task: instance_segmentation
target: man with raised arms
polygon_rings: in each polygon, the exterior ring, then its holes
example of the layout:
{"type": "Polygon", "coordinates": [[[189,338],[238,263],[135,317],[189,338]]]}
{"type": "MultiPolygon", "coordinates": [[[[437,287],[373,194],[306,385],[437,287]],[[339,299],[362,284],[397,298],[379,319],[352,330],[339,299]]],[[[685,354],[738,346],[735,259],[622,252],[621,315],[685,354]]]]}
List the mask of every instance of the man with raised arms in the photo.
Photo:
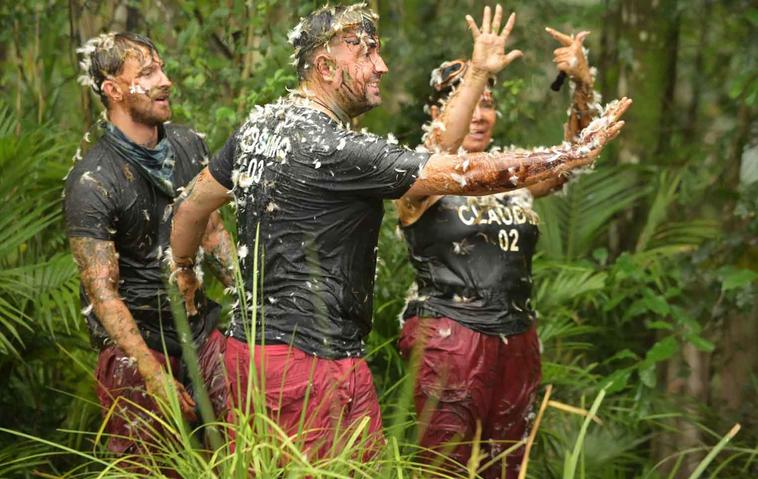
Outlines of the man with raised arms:
{"type": "MultiPolygon", "coordinates": [[[[150,412],[160,412],[153,396],[167,400],[173,383],[184,416],[193,420],[196,416],[186,365],[182,361],[182,347],[164,289],[163,260],[168,249],[173,199],[207,162],[208,150],[203,140],[189,128],[167,123],[171,116],[170,95],[172,84],[164,72],[161,58],[151,39],[132,33],[107,33],[92,39],[81,49],[83,74],[80,80],[100,96],[107,115],[102,138],[76,163],[66,179],[64,207],[67,236],[81,275],[83,308],[93,341],[100,350],[96,373],[98,398],[105,414],[116,404],[106,427],[109,449],[118,453],[136,453],[161,432],[161,421],[150,412]]],[[[191,339],[197,349],[201,372],[217,414],[226,403],[222,360],[224,337],[215,329],[220,307],[198,293],[194,315],[189,318],[191,339]]],[[[231,239],[224,229],[218,213],[213,213],[202,236],[204,249],[218,277],[228,286],[232,284],[231,239]]]]}
{"type": "MultiPolygon", "coordinates": [[[[288,435],[303,430],[305,447],[320,456],[339,446],[333,431],[348,428],[361,418],[368,417],[367,434],[373,440],[381,440],[381,418],[370,372],[364,360],[364,339],[370,331],[377,242],[385,198],[398,198],[410,191],[420,195],[482,195],[526,186],[591,163],[608,141],[621,131],[620,112],[610,109],[601,124],[576,144],[535,151],[454,155],[412,151],[378,136],[349,130],[350,120],[380,104],[380,81],[388,70],[381,56],[376,14],[363,5],[323,7],[303,18],[290,35],[300,84],[288,97],[255,109],[201,174],[176,213],[172,235],[173,262],[188,273],[176,276],[190,306],[196,285],[190,268],[210,214],[229,200],[235,203],[239,235],[239,253],[244,289],[235,306],[225,358],[233,405],[243,408],[248,383],[255,380],[264,386],[268,411],[288,435]],[[251,359],[261,377],[248,371],[251,359]]],[[[487,52],[471,68],[472,74],[486,79],[513,59],[502,46],[511,28],[500,30],[501,14],[490,21],[488,12],[475,48],[487,52]]]]}

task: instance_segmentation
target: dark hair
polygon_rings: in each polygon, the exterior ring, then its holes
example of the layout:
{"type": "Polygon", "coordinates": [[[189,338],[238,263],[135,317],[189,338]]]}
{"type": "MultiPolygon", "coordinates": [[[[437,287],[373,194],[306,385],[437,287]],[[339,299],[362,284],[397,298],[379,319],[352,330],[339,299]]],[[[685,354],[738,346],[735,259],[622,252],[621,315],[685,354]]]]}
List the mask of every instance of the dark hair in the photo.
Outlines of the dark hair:
{"type": "MultiPolygon", "coordinates": [[[[444,62],[437,68],[432,71],[429,85],[433,87],[434,91],[428,98],[426,106],[433,106],[445,101],[449,96],[458,86],[462,81],[469,66],[469,61],[461,59],[458,59],[444,62]]],[[[487,85],[490,89],[495,87],[495,77],[492,76],[488,78],[487,85]]]]}
{"type": "Polygon", "coordinates": [[[104,34],[89,40],[77,52],[82,54],[80,65],[84,73],[80,78],[80,82],[89,86],[100,98],[104,106],[108,108],[108,100],[102,89],[102,84],[105,80],[121,73],[126,59],[131,55],[142,56],[139,47],[147,48],[150,54],[158,54],[157,49],[152,41],[146,36],[130,32],[104,34]]]}
{"type": "Polygon", "coordinates": [[[375,36],[377,32],[376,23],[379,17],[363,3],[359,3],[348,6],[343,5],[322,7],[303,18],[289,34],[288,39],[294,48],[292,56],[299,78],[303,80],[306,76],[312,59],[312,55],[317,49],[325,46],[336,33],[354,28],[370,36],[375,36]]]}

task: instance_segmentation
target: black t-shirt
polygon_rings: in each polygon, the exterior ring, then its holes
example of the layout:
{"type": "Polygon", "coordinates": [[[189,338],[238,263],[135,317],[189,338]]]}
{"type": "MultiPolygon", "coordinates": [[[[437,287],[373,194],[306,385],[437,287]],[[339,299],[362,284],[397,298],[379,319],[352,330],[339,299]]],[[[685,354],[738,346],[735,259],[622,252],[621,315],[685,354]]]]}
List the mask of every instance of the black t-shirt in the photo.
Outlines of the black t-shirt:
{"type": "Polygon", "coordinates": [[[430,155],[412,151],[371,134],[359,133],[343,128],[324,113],[286,99],[255,110],[246,122],[229,140],[209,166],[214,178],[234,193],[240,241],[238,249],[247,296],[238,299],[229,334],[243,341],[255,325],[255,342],[289,343],[310,354],[332,359],[363,354],[363,340],[370,330],[378,232],[383,214],[383,198],[400,198],[409,188],[430,155]],[[254,266],[257,235],[259,255],[257,277],[254,266]],[[252,309],[254,285],[259,293],[256,309],[252,309]]]}
{"type": "Polygon", "coordinates": [[[403,317],[448,317],[480,333],[510,335],[523,333],[533,324],[534,314],[529,302],[532,287],[531,264],[538,236],[539,217],[530,208],[531,199],[527,192],[517,192],[478,197],[445,196],[428,209],[417,222],[402,229],[409,246],[411,261],[416,271],[417,296],[409,301],[403,317]]]}
{"type": "MultiPolygon", "coordinates": [[[[100,139],[92,148],[72,169],[65,182],[64,214],[67,236],[92,238],[105,241],[113,241],[117,252],[120,278],[119,293],[135,320],[143,337],[150,348],[163,352],[163,341],[171,355],[181,354],[181,346],[174,324],[164,285],[163,258],[169,244],[173,202],[175,197],[169,197],[153,185],[140,170],[123,159],[105,139],[100,139]]],[[[168,137],[174,152],[174,185],[176,189],[186,186],[208,161],[208,150],[203,140],[189,128],[167,123],[161,131],[168,137]]],[[[199,343],[215,325],[218,315],[217,306],[209,301],[199,292],[196,296],[199,314],[189,318],[194,340],[199,343]]],[[[107,342],[108,335],[93,312],[83,286],[81,296],[83,309],[94,343],[101,347],[107,342]]]]}

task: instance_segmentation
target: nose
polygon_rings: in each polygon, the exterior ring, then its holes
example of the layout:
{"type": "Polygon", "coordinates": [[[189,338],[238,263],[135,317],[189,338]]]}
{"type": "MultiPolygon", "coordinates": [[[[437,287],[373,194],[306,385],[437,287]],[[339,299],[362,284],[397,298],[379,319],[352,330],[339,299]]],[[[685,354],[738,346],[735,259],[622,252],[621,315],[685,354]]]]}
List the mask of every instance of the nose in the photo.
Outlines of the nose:
{"type": "Polygon", "coordinates": [[[472,118],[472,122],[477,122],[482,120],[483,118],[482,112],[480,107],[477,105],[474,110],[472,118]]]}
{"type": "Polygon", "coordinates": [[[164,87],[172,87],[173,84],[165,72],[164,72],[162,68],[160,71],[159,86],[164,87]]]}
{"type": "Polygon", "coordinates": [[[373,63],[375,72],[382,75],[388,72],[388,68],[384,61],[379,53],[376,53],[374,57],[373,63]]]}

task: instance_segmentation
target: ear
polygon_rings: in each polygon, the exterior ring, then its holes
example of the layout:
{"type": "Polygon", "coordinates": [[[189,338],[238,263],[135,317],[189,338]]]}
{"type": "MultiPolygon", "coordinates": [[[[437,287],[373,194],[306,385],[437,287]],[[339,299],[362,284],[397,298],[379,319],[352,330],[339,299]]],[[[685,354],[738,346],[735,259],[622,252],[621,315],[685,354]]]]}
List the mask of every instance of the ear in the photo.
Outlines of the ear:
{"type": "Polygon", "coordinates": [[[333,82],[336,76],[336,63],[333,58],[328,53],[323,52],[317,54],[313,61],[313,67],[316,74],[320,79],[329,83],[333,82]]]}
{"type": "Polygon", "coordinates": [[[430,113],[432,121],[436,121],[440,114],[440,108],[436,105],[432,105],[430,108],[430,113]]]}
{"type": "Polygon", "coordinates": [[[103,92],[108,99],[116,104],[124,100],[124,94],[121,88],[115,81],[109,79],[104,81],[101,87],[103,92]]]}

